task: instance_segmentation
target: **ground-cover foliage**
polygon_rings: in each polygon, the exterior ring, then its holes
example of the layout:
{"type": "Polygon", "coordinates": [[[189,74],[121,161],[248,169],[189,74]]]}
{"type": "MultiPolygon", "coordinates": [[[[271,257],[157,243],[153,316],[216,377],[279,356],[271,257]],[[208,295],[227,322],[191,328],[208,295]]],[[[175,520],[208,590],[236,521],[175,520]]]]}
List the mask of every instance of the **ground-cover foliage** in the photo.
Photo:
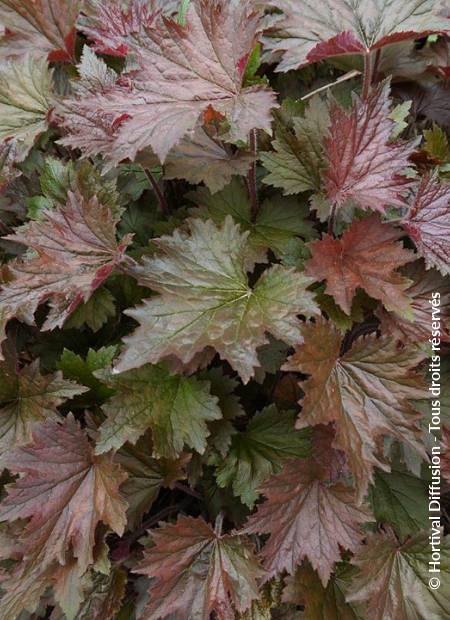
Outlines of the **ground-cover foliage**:
{"type": "Polygon", "coordinates": [[[442,620],[450,618],[450,455],[449,349],[450,335],[450,70],[449,5],[433,0],[0,0],[0,339],[0,571],[0,620],[442,620]],[[441,588],[428,587],[430,452],[442,443],[441,588]],[[443,436],[428,433],[430,365],[436,364],[438,331],[442,393],[438,396],[443,436]]]}

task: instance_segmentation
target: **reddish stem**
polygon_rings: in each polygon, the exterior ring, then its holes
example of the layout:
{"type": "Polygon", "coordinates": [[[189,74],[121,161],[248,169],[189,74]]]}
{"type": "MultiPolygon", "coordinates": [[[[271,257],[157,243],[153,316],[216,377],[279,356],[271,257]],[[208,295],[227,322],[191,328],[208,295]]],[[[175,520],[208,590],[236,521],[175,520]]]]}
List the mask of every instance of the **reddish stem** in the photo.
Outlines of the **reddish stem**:
{"type": "Polygon", "coordinates": [[[160,187],[158,182],[153,175],[147,168],[145,171],[146,175],[158,199],[159,206],[162,213],[167,216],[170,215],[170,210],[168,204],[160,187]]]}
{"type": "Polygon", "coordinates": [[[255,222],[259,211],[259,205],[257,188],[256,167],[256,163],[258,148],[258,143],[257,130],[253,129],[250,133],[250,149],[254,158],[248,174],[248,186],[251,204],[251,218],[252,222],[255,222]]]}
{"type": "Polygon", "coordinates": [[[370,89],[372,81],[373,74],[373,70],[371,54],[368,50],[364,55],[364,68],[363,79],[362,96],[363,100],[367,100],[370,93],[370,89]]]}

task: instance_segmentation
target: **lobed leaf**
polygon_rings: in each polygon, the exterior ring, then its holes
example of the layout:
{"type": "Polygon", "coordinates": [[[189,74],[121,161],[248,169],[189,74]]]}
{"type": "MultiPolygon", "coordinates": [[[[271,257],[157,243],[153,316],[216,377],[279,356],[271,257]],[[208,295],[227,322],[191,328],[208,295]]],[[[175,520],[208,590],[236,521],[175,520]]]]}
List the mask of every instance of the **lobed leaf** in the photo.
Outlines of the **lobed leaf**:
{"type": "Polygon", "coordinates": [[[439,12],[443,4],[429,0],[356,0],[349,2],[342,0],[325,0],[318,5],[311,0],[304,0],[300,3],[293,0],[270,0],[267,5],[283,12],[280,18],[274,20],[273,25],[265,39],[266,50],[277,57],[281,54],[281,60],[277,67],[277,71],[290,71],[311,63],[336,56],[366,53],[400,41],[419,38],[433,32],[440,32],[446,29],[439,12]]]}
{"type": "Polygon", "coordinates": [[[388,310],[397,312],[401,316],[411,316],[411,300],[405,291],[410,286],[410,281],[395,270],[414,260],[415,256],[411,251],[404,249],[402,243],[396,243],[403,236],[401,231],[386,223],[382,223],[376,214],[362,220],[355,220],[339,240],[327,234],[320,240],[314,241],[308,246],[312,255],[305,265],[305,274],[319,281],[326,280],[327,285],[325,292],[333,297],[337,303],[348,316],[351,312],[352,302],[358,288],[362,288],[372,297],[380,300],[388,310]]]}
{"type": "Polygon", "coordinates": [[[215,532],[203,519],[180,516],[175,524],[162,524],[160,528],[151,532],[155,546],[147,550],[137,572],[156,578],[150,587],[150,600],[142,616],[146,620],[154,620],[163,619],[169,616],[175,620],[208,620],[212,611],[216,611],[220,620],[234,620],[236,611],[245,611],[259,595],[257,581],[263,574],[249,543],[245,538],[237,535],[221,535],[215,532]]]}
{"type": "Polygon", "coordinates": [[[156,363],[170,355],[176,356],[184,363],[188,363],[196,353],[208,346],[213,347],[240,375],[244,382],[248,382],[259,363],[255,349],[267,342],[265,331],[290,344],[301,342],[297,315],[301,313],[310,316],[318,311],[311,293],[305,289],[311,281],[293,270],[276,265],[265,271],[253,288],[249,285],[247,271],[253,267],[254,261],[247,238],[249,233],[243,233],[228,215],[221,226],[216,226],[212,221],[190,220],[190,234],[179,229],[171,236],[163,237],[156,241],[159,253],[155,258],[146,258],[136,272],[140,284],[150,287],[161,295],[145,300],[142,306],[126,312],[140,323],[140,327],[124,340],[126,346],[116,366],[116,373],[141,366],[147,362],[156,363]]]}
{"type": "Polygon", "coordinates": [[[328,323],[320,319],[316,324],[305,324],[303,331],[305,341],[288,360],[282,369],[312,375],[301,384],[305,395],[301,402],[302,409],[297,422],[297,428],[303,428],[309,425],[324,424],[335,421],[336,427],[335,447],[345,452],[358,492],[358,499],[362,500],[373,477],[373,467],[388,468],[378,454],[378,443],[381,436],[390,435],[400,440],[424,457],[425,453],[421,440],[421,432],[418,426],[420,415],[414,408],[410,401],[427,397],[424,380],[414,369],[426,356],[412,347],[400,349],[390,337],[378,338],[371,336],[359,339],[347,353],[341,354],[341,335],[328,323]]]}
{"type": "Polygon", "coordinates": [[[97,199],[86,200],[79,194],[69,192],[66,206],[55,209],[44,210],[40,221],[27,223],[6,239],[26,245],[34,252],[7,264],[8,278],[0,293],[0,323],[3,331],[10,318],[15,317],[31,325],[34,321],[34,313],[40,304],[50,301],[50,311],[42,329],[47,330],[62,326],[71,313],[83,302],[87,301],[94,292],[124,259],[124,250],[130,241],[130,237],[125,237],[119,244],[116,240],[115,231],[117,220],[108,208],[98,203],[97,199]]]}

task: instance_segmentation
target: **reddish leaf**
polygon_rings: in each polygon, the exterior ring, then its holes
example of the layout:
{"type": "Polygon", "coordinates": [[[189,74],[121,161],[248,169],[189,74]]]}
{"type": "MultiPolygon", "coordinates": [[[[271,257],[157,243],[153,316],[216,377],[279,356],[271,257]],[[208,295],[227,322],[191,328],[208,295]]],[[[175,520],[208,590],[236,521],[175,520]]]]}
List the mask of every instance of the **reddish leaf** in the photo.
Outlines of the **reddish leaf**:
{"type": "Polygon", "coordinates": [[[181,516],[175,525],[162,524],[160,529],[150,531],[155,545],[146,550],[144,559],[139,568],[139,572],[155,579],[150,586],[150,601],[143,615],[143,620],[154,620],[163,619],[169,616],[175,620],[209,620],[211,614],[214,610],[220,620],[234,620],[236,616],[233,608],[244,612],[258,595],[257,580],[263,575],[249,543],[243,536],[217,534],[202,518],[195,518],[181,516]]]}
{"type": "Polygon", "coordinates": [[[345,602],[346,587],[351,575],[351,570],[345,569],[336,571],[336,575],[332,576],[325,589],[316,573],[308,564],[304,564],[296,572],[294,576],[290,576],[285,580],[286,586],[283,592],[283,601],[301,605],[305,608],[303,613],[302,620],[362,620],[356,608],[345,602]]]}
{"type": "Polygon", "coordinates": [[[30,442],[32,438],[32,430],[36,424],[50,418],[58,419],[57,407],[67,400],[87,391],[86,387],[81,386],[74,382],[63,379],[62,373],[58,372],[48,375],[41,375],[39,368],[39,359],[19,370],[8,355],[7,361],[0,364],[0,461],[11,450],[17,446],[30,442]]]}
{"type": "Polygon", "coordinates": [[[87,155],[102,151],[116,162],[126,158],[134,159],[139,151],[150,147],[163,162],[172,147],[195,128],[208,106],[225,115],[231,127],[225,138],[230,141],[246,140],[251,129],[260,128],[270,132],[271,122],[270,108],[276,107],[275,93],[262,84],[243,88],[244,73],[247,60],[256,42],[262,24],[261,14],[253,9],[253,0],[191,0],[186,14],[185,27],[161,15],[139,40],[139,46],[134,51],[139,69],[123,76],[118,83],[107,92],[69,99],[62,111],[63,122],[70,135],[64,138],[63,143],[82,150],[87,155]],[[93,144],[91,138],[93,130],[100,135],[93,144]]]}
{"type": "Polygon", "coordinates": [[[426,175],[421,181],[408,212],[403,221],[403,225],[414,242],[419,252],[424,258],[428,268],[435,267],[444,275],[450,275],[450,184],[439,181],[437,177],[426,175]]]}
{"type": "Polygon", "coordinates": [[[24,474],[8,487],[8,494],[0,504],[0,521],[29,520],[19,536],[14,557],[22,559],[1,586],[6,592],[0,603],[1,618],[15,618],[14,610],[34,608],[40,595],[52,581],[70,577],[57,571],[66,570],[75,558],[72,578],[77,582],[94,559],[93,550],[97,525],[101,522],[111,527],[117,534],[122,535],[126,521],[126,505],[118,490],[125,477],[121,469],[112,462],[111,455],[96,457],[86,435],[70,414],[62,423],[51,419],[36,428],[33,433],[33,443],[16,449],[9,454],[6,465],[12,472],[24,474]]]}
{"type": "Polygon", "coordinates": [[[403,235],[401,231],[388,224],[381,223],[379,217],[375,214],[362,220],[355,220],[338,240],[326,234],[321,240],[311,242],[309,246],[313,257],[306,263],[305,273],[317,280],[327,280],[326,293],[333,296],[335,300],[348,316],[351,312],[352,301],[358,287],[363,289],[372,297],[381,301],[387,309],[403,314],[411,314],[411,300],[404,292],[411,282],[395,270],[405,264],[414,260],[415,256],[411,251],[404,249],[402,243],[396,243],[403,235]]]}
{"type": "Polygon", "coordinates": [[[403,174],[408,165],[408,159],[415,147],[416,142],[390,141],[395,122],[390,117],[389,83],[385,82],[373,91],[366,101],[355,97],[351,112],[334,103],[330,109],[331,124],[328,136],[325,140],[325,155],[328,166],[325,176],[325,187],[329,200],[339,208],[348,200],[354,201],[359,207],[383,212],[387,206],[405,206],[403,195],[411,182],[403,174]]]}
{"type": "Polygon", "coordinates": [[[324,586],[328,582],[335,562],[340,560],[340,547],[352,550],[358,545],[362,537],[361,523],[370,520],[368,511],[363,507],[356,507],[355,492],[338,480],[334,481],[331,477],[331,469],[336,453],[321,440],[316,440],[313,449],[313,456],[307,460],[296,459],[288,462],[280,474],[275,475],[260,489],[267,499],[250,518],[243,532],[250,533],[271,534],[263,550],[264,564],[271,576],[284,571],[293,574],[304,558],[308,558],[312,565],[317,571],[324,586]]]}
{"type": "Polygon", "coordinates": [[[379,457],[379,439],[386,434],[397,438],[424,456],[425,452],[420,439],[421,433],[417,425],[420,415],[414,410],[409,401],[428,397],[428,392],[421,376],[413,370],[426,355],[415,348],[398,349],[393,338],[360,338],[346,354],[340,354],[341,337],[331,324],[322,320],[315,323],[305,324],[303,330],[304,342],[288,360],[282,369],[311,375],[301,386],[305,395],[301,402],[302,409],[297,422],[298,429],[311,425],[336,423],[335,447],[345,452],[361,500],[373,478],[373,467],[387,468],[379,457]]]}
{"type": "Polygon", "coordinates": [[[85,434],[70,414],[62,423],[52,418],[33,430],[33,443],[16,449],[10,453],[6,460],[7,466],[11,471],[25,475],[8,487],[8,494],[0,506],[0,521],[31,518],[20,541],[23,556],[28,559],[39,560],[43,567],[56,560],[62,565],[71,550],[84,571],[92,561],[92,550],[95,540],[95,528],[100,521],[108,525],[120,535],[124,532],[126,503],[119,496],[118,487],[126,478],[117,465],[113,465],[110,455],[96,456],[85,434]]]}
{"type": "Polygon", "coordinates": [[[120,3],[106,3],[101,0],[88,0],[84,12],[86,16],[79,21],[81,29],[94,43],[93,49],[98,53],[116,56],[126,56],[129,49],[129,42],[134,47],[138,46],[137,40],[139,36],[145,36],[145,31],[153,26],[160,13],[156,0],[149,1],[143,0],[131,0],[125,9],[120,3]]]}
{"type": "MultiPolygon", "coordinates": [[[[11,47],[11,55],[15,55],[27,53],[31,50],[35,54],[47,54],[50,61],[73,61],[75,42],[75,26],[82,0],[0,0],[0,21],[14,36],[11,47]]],[[[8,47],[6,47],[6,55],[8,55],[8,47]]]]}
{"type": "Polygon", "coordinates": [[[418,38],[427,34],[444,30],[445,24],[439,14],[437,3],[432,0],[355,0],[350,3],[343,0],[324,0],[318,4],[312,0],[304,0],[300,3],[293,0],[271,0],[266,4],[283,12],[282,16],[275,19],[266,39],[266,48],[276,56],[283,55],[277,71],[289,71],[313,62],[338,55],[358,53],[362,54],[402,40],[418,38]]]}
{"type": "Polygon", "coordinates": [[[366,544],[361,546],[352,561],[360,570],[347,593],[347,601],[358,601],[366,603],[367,612],[366,616],[368,620],[413,620],[424,618],[432,620],[446,620],[450,603],[450,537],[443,537],[440,547],[440,587],[434,589],[429,585],[430,577],[437,576],[429,572],[430,550],[429,531],[418,534],[403,543],[397,540],[392,530],[371,535],[366,544]]]}
{"type": "Polygon", "coordinates": [[[402,273],[412,284],[406,291],[407,296],[411,299],[412,321],[379,307],[376,313],[381,322],[381,333],[390,333],[401,342],[426,343],[430,337],[432,309],[430,304],[433,294],[439,294],[441,326],[441,337],[442,341],[450,342],[450,282],[433,269],[426,270],[422,261],[418,261],[404,268],[402,273]]]}
{"type": "Polygon", "coordinates": [[[40,221],[31,221],[6,238],[11,241],[27,245],[35,252],[8,264],[8,280],[0,292],[0,327],[4,329],[8,320],[14,316],[29,324],[33,324],[35,311],[40,304],[50,301],[50,311],[42,329],[47,330],[62,326],[64,322],[80,303],[85,302],[124,258],[124,251],[131,238],[126,236],[119,245],[115,237],[116,220],[109,208],[99,204],[95,197],[88,201],[79,194],[70,193],[66,207],[44,210],[40,221]]]}

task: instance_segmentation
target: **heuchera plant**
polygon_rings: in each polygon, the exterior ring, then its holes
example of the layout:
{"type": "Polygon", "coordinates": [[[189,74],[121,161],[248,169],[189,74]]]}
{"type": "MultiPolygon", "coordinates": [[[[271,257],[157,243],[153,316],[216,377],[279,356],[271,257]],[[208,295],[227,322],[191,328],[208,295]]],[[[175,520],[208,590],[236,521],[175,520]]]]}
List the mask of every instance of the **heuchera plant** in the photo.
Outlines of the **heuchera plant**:
{"type": "Polygon", "coordinates": [[[443,527],[449,529],[450,432],[448,344],[450,340],[450,70],[449,5],[433,0],[0,0],[0,256],[0,455],[2,491],[0,505],[0,620],[444,620],[450,618],[450,536],[441,538],[441,588],[428,587],[429,371],[432,296],[440,300],[442,355],[442,419],[443,527]]]}

